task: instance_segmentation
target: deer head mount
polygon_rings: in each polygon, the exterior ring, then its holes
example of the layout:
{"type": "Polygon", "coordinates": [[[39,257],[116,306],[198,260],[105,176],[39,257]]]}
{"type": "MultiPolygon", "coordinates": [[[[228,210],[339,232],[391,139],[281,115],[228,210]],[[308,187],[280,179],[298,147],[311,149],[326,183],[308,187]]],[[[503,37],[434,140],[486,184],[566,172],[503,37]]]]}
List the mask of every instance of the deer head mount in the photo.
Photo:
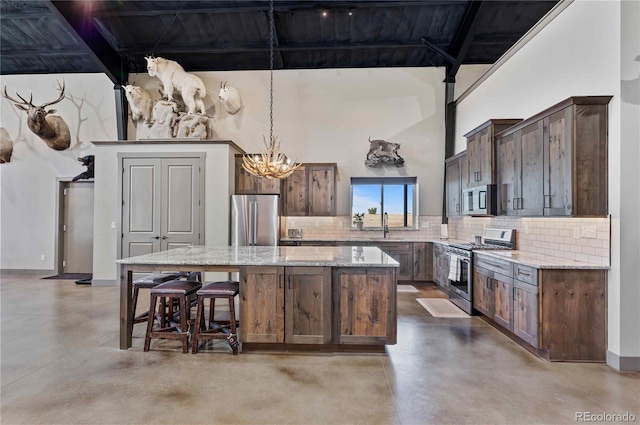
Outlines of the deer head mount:
{"type": "Polygon", "coordinates": [[[10,97],[7,93],[6,83],[3,91],[0,95],[5,98],[14,103],[17,108],[27,113],[27,124],[30,130],[39,137],[52,149],[60,151],[67,149],[70,145],[70,132],[66,123],[60,116],[50,115],[57,111],[54,109],[45,110],[45,108],[61,101],[65,98],[65,85],[60,86],[58,81],[58,89],[60,92],[59,99],[37,106],[32,103],[32,94],[30,91],[30,97],[28,101],[16,92],[17,99],[10,97]]]}

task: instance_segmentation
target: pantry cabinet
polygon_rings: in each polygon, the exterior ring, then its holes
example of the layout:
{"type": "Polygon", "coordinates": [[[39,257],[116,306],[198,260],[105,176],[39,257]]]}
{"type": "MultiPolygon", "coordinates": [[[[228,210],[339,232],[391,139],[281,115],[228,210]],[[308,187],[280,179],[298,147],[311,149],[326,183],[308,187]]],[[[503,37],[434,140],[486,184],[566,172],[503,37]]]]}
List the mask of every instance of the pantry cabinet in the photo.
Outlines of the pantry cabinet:
{"type": "Polygon", "coordinates": [[[498,207],[498,215],[541,216],[602,216],[608,213],[607,180],[607,151],[608,147],[607,132],[607,106],[611,96],[587,96],[570,98],[496,135],[496,147],[498,207]]]}

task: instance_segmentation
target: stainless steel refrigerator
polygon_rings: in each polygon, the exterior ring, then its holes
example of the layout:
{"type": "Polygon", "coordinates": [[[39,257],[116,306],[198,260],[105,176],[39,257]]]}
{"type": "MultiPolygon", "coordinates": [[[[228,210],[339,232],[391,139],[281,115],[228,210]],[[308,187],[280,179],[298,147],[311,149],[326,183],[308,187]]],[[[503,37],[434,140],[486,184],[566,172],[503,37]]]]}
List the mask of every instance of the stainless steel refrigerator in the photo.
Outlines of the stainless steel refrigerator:
{"type": "Polygon", "coordinates": [[[232,195],[231,206],[232,212],[232,246],[274,246],[278,245],[280,234],[279,199],[279,195],[232,195]]]}

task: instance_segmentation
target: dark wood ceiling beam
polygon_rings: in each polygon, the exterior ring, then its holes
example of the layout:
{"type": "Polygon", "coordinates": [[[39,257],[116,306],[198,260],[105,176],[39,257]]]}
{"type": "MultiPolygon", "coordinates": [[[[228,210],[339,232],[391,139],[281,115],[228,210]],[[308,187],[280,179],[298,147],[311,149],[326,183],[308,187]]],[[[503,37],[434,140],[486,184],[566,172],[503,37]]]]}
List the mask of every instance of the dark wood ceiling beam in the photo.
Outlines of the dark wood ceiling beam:
{"type": "Polygon", "coordinates": [[[447,67],[447,81],[451,82],[455,81],[455,77],[459,68],[462,64],[474,38],[476,33],[479,19],[478,18],[484,2],[476,0],[471,0],[460,23],[449,49],[449,53],[456,58],[455,62],[447,67]]]}
{"type": "MultiPolygon", "coordinates": [[[[392,41],[375,41],[377,42],[355,43],[298,43],[290,45],[274,45],[274,50],[281,51],[288,51],[311,50],[315,51],[324,50],[342,50],[373,49],[388,48],[392,49],[405,48],[425,48],[424,43],[414,42],[392,41]]],[[[214,46],[174,46],[168,47],[158,46],[155,51],[157,55],[169,53],[171,54],[188,53],[252,53],[269,52],[269,44],[260,44],[218,44],[214,46]]],[[[145,54],[150,50],[147,48],[131,48],[127,49],[122,49],[118,52],[123,55],[138,55],[145,54]]]]}
{"type": "Polygon", "coordinates": [[[3,58],[9,58],[32,57],[38,56],[41,57],[53,57],[76,56],[86,56],[87,54],[86,50],[70,49],[61,49],[54,50],[48,49],[33,49],[9,50],[1,49],[0,54],[3,58]]]}
{"type": "MultiPolygon", "coordinates": [[[[340,10],[374,8],[384,7],[389,8],[407,7],[444,6],[459,3],[465,4],[466,0],[437,0],[427,1],[423,0],[409,1],[370,1],[363,0],[359,1],[275,1],[274,12],[291,12],[309,10],[340,10]]],[[[198,7],[198,3],[194,3],[195,7],[188,4],[182,9],[131,10],[127,7],[121,7],[117,10],[103,11],[96,11],[94,16],[101,18],[127,16],[152,16],[182,14],[204,14],[227,13],[256,12],[269,11],[268,2],[260,1],[236,2],[220,1],[215,3],[217,7],[198,7]]]]}
{"type": "Polygon", "coordinates": [[[80,45],[85,48],[92,60],[108,77],[115,84],[122,84],[126,82],[128,77],[128,72],[123,70],[120,56],[106,41],[93,25],[91,21],[90,9],[94,3],[88,2],[77,2],[54,0],[49,0],[47,4],[53,15],[59,18],[59,22],[76,38],[80,45]]]}

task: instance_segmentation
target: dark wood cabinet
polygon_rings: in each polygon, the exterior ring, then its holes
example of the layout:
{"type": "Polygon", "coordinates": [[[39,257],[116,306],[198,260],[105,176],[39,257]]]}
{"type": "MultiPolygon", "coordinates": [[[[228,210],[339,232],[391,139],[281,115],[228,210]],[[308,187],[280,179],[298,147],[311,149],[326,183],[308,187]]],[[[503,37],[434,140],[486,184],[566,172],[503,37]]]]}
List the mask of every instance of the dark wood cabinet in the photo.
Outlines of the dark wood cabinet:
{"type": "Polygon", "coordinates": [[[395,270],[387,268],[372,268],[366,269],[340,268],[334,270],[334,299],[337,303],[340,314],[336,316],[335,343],[346,344],[368,344],[372,345],[395,344],[397,339],[396,330],[396,321],[397,309],[395,293],[396,287],[394,276],[395,270]]]}
{"type": "Polygon", "coordinates": [[[446,213],[447,217],[462,216],[462,196],[463,174],[466,168],[466,151],[465,151],[445,160],[445,187],[446,213]]]}
{"type": "Polygon", "coordinates": [[[240,340],[249,343],[325,344],[331,341],[331,267],[242,267],[240,273],[240,292],[243,304],[251,308],[240,308],[240,340]]]}
{"type": "Polygon", "coordinates": [[[607,151],[608,147],[607,132],[607,109],[611,96],[592,96],[588,97],[572,97],[508,129],[497,135],[496,146],[498,204],[499,214],[529,216],[604,216],[608,213],[607,180],[607,151]]]}
{"type": "Polygon", "coordinates": [[[287,216],[335,216],[336,170],[336,164],[304,164],[284,180],[283,197],[283,214],[287,216]]]}
{"type": "Polygon", "coordinates": [[[243,155],[235,155],[235,194],[281,194],[281,185],[282,183],[280,179],[271,179],[254,176],[246,171],[242,166],[243,160],[243,155]]]}
{"type": "Polygon", "coordinates": [[[409,281],[413,280],[413,272],[414,268],[413,255],[413,248],[411,243],[375,243],[379,248],[394,259],[400,263],[400,266],[397,273],[397,281],[409,281]]]}
{"type": "Polygon", "coordinates": [[[434,242],[433,247],[433,281],[437,284],[443,289],[448,290],[449,286],[448,276],[449,262],[449,257],[443,245],[434,242]]]}
{"type": "Polygon", "coordinates": [[[425,242],[413,242],[413,281],[433,281],[433,244],[425,242]]]}
{"type": "Polygon", "coordinates": [[[521,119],[491,119],[466,134],[467,142],[467,167],[462,170],[462,183],[463,187],[472,187],[496,183],[495,158],[495,148],[494,139],[497,134],[522,121],[521,119]]]}
{"type": "Polygon", "coordinates": [[[473,307],[495,324],[507,330],[507,334],[515,336],[516,341],[527,344],[548,360],[563,361],[606,361],[606,270],[576,269],[537,269],[530,266],[476,254],[474,258],[473,307]]]}

